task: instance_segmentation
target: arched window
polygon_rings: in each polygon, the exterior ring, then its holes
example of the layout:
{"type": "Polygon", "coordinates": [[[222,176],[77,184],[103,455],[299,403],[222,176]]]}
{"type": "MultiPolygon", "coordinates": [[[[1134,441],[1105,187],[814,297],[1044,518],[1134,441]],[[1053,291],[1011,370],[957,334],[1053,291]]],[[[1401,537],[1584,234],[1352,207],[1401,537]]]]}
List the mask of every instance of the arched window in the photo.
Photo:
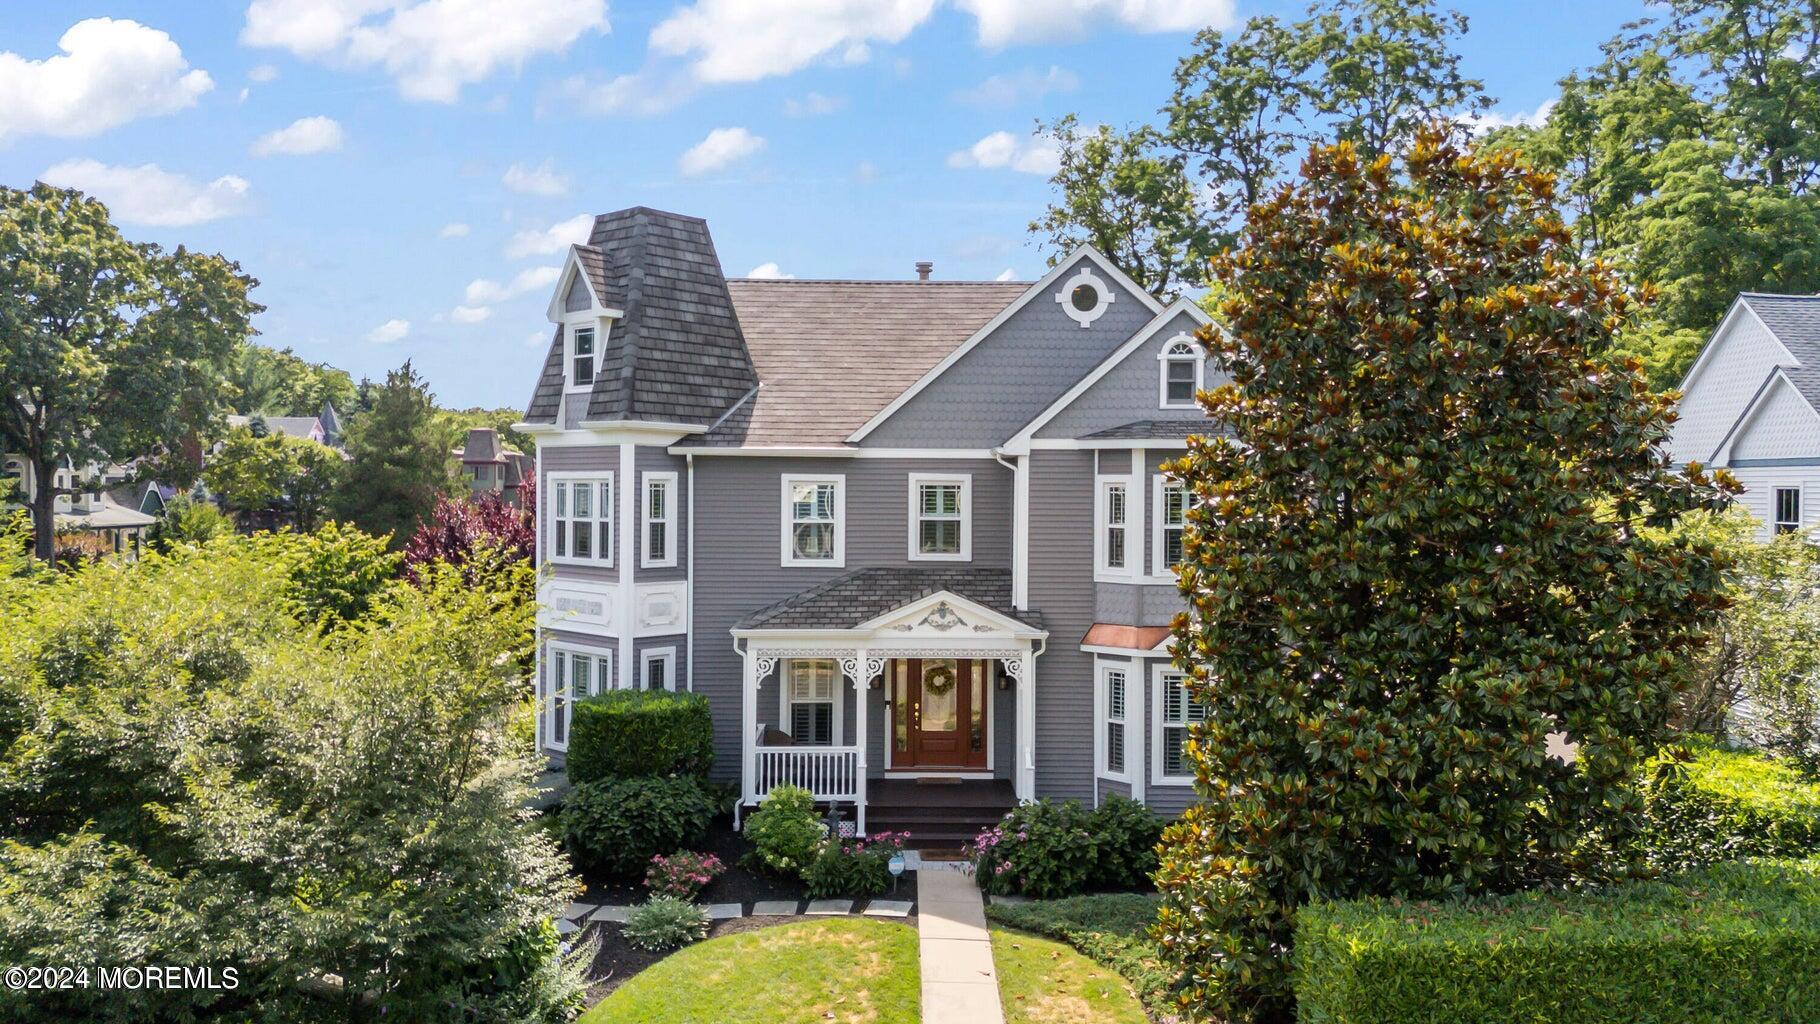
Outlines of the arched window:
{"type": "Polygon", "coordinates": [[[1196,409],[1195,394],[1203,385],[1204,354],[1190,336],[1184,333],[1171,338],[1163,347],[1159,355],[1159,407],[1165,409],[1196,409]]]}

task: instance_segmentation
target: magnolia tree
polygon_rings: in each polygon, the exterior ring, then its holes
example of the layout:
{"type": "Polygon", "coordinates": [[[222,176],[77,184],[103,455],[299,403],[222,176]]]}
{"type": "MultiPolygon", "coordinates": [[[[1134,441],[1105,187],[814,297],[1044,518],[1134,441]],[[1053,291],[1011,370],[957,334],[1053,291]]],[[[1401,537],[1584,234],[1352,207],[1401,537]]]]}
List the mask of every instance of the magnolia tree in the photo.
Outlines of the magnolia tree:
{"type": "Polygon", "coordinates": [[[1180,583],[1191,610],[1178,620],[1172,651],[1207,713],[1189,748],[1202,801],[1166,833],[1158,883],[1166,898],[1157,926],[1189,1007],[1237,1021],[1291,1019],[1288,965],[1296,907],[1315,897],[1458,895],[1624,871],[1639,818],[1638,767],[1664,743],[1702,638],[1723,607],[1722,567],[1709,542],[1660,533],[1684,512],[1721,503],[1725,490],[1695,469],[1677,474],[1663,448],[1673,413],[1636,370],[1601,357],[1641,302],[1608,267],[1580,256],[1555,208],[1554,182],[1509,154],[1474,153],[1437,128],[1420,133],[1401,159],[1361,160],[1351,143],[1311,150],[1299,179],[1251,210],[1240,248],[1215,260],[1228,330],[1205,334],[1211,362],[1232,381],[1202,397],[1211,425],[1233,441],[1195,440],[1174,468],[1192,493],[1180,583]],[[1572,764],[1547,755],[1547,736],[1560,730],[1579,748],[1572,764]]]}

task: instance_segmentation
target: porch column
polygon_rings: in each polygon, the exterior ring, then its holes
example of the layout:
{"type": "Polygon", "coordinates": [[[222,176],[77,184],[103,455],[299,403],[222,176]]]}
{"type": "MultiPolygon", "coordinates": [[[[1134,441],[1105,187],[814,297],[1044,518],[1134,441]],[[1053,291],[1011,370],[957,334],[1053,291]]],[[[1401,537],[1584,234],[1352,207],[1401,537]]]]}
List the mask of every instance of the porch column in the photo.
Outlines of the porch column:
{"type": "Polygon", "coordinates": [[[1016,760],[1014,778],[1014,793],[1021,803],[1035,800],[1035,775],[1034,654],[1027,649],[1017,657],[1016,690],[1016,760]]]}
{"type": "Polygon", "coordinates": [[[741,733],[742,764],[741,783],[741,806],[757,799],[753,788],[756,780],[756,707],[759,680],[756,656],[748,640],[748,649],[744,652],[743,695],[742,708],[739,720],[741,733]]]}
{"type": "Polygon", "coordinates": [[[854,741],[857,748],[855,789],[856,793],[856,829],[859,836],[864,837],[866,833],[868,724],[869,719],[870,691],[869,650],[861,646],[855,653],[853,681],[856,688],[856,736],[854,741]]]}

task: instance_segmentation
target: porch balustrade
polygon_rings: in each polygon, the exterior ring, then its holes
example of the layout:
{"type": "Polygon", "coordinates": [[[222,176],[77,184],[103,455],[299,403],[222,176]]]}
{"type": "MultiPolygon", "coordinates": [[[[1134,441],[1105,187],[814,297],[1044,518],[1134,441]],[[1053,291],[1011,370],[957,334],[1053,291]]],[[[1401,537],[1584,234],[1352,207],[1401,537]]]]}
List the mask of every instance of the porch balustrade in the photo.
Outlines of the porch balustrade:
{"type": "Polygon", "coordinates": [[[857,807],[857,827],[863,835],[865,818],[866,765],[863,748],[856,746],[766,746],[759,742],[754,749],[755,764],[746,798],[749,803],[762,802],[773,787],[781,785],[797,786],[810,792],[818,802],[851,802],[857,807]]]}

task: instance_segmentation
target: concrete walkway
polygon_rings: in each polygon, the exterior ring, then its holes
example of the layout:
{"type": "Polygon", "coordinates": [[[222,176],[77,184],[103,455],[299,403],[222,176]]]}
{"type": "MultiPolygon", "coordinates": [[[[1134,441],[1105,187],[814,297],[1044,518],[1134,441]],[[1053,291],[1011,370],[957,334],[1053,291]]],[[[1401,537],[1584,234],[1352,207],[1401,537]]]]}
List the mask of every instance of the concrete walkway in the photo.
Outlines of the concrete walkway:
{"type": "Polygon", "coordinates": [[[918,872],[919,936],[921,979],[922,1024],[1003,1024],[997,976],[980,893],[972,875],[955,870],[927,870],[918,872]]]}

